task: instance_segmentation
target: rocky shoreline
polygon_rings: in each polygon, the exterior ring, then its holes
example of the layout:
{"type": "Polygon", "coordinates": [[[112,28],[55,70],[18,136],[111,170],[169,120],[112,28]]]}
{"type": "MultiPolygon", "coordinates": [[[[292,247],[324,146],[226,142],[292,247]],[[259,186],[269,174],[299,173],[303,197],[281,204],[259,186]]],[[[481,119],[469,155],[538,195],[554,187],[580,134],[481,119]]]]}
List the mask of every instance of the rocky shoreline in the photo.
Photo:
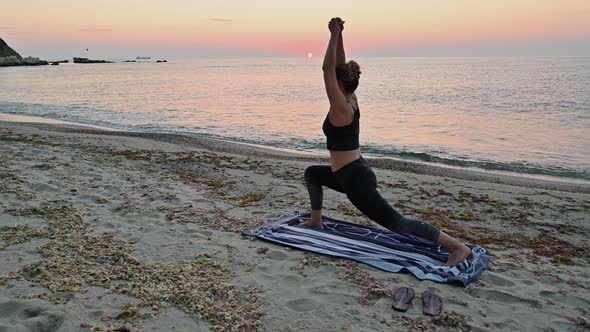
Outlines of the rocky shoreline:
{"type": "Polygon", "coordinates": [[[48,65],[48,62],[35,57],[27,57],[23,58],[20,54],[7,45],[5,41],[0,37],[0,67],[5,66],[29,66],[48,65]]]}
{"type": "Polygon", "coordinates": [[[32,66],[49,65],[48,61],[42,60],[38,58],[34,57],[27,57],[23,58],[15,56],[9,56],[7,57],[0,57],[0,67],[15,66],[32,66]]]}
{"type": "MultiPolygon", "coordinates": [[[[0,67],[19,66],[29,66],[52,65],[58,65],[61,63],[69,63],[69,60],[48,61],[40,59],[36,57],[23,57],[13,49],[0,37],[0,67]]],[[[112,63],[116,62],[114,61],[103,60],[84,58],[86,57],[73,57],[72,62],[78,64],[112,63]]],[[[168,60],[157,60],[156,63],[166,63],[168,60]]],[[[126,60],[125,63],[134,62],[139,62],[135,60],[126,60]]]]}

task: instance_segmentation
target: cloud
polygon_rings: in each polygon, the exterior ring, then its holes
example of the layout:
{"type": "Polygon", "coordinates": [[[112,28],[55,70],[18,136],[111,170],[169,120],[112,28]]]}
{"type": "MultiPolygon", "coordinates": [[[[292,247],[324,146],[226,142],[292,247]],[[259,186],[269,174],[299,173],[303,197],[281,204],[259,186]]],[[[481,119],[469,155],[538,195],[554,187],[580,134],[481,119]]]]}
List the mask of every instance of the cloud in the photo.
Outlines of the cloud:
{"type": "Polygon", "coordinates": [[[84,33],[91,33],[108,32],[113,30],[109,28],[108,28],[83,28],[79,30],[79,32],[84,33]]]}
{"type": "Polygon", "coordinates": [[[208,18],[207,20],[211,22],[231,22],[234,20],[229,19],[217,18],[208,18]]]}

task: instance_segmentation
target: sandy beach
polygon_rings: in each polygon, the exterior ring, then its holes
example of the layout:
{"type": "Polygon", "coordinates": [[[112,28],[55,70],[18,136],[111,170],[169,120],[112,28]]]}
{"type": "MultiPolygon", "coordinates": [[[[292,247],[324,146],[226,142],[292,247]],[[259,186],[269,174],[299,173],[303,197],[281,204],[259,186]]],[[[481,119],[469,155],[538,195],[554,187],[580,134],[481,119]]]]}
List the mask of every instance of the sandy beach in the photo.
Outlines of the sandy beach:
{"type": "MultiPolygon", "coordinates": [[[[453,169],[382,159],[369,161],[377,174],[381,194],[403,213],[426,220],[466,242],[480,245],[491,251],[492,265],[475,283],[465,287],[422,281],[407,273],[388,273],[354,262],[290,249],[243,236],[239,233],[296,211],[308,211],[308,198],[302,175],[308,165],[328,162],[324,157],[302,155],[245,145],[174,135],[117,132],[52,124],[0,122],[0,331],[392,331],[585,331],[590,330],[590,185],[554,182],[453,169]],[[414,287],[418,295],[407,314],[392,311],[390,293],[400,286],[414,287]],[[443,315],[433,318],[423,315],[419,294],[433,288],[445,300],[443,315]]],[[[344,195],[326,189],[324,214],[329,217],[376,226],[357,212],[344,195]]]]}

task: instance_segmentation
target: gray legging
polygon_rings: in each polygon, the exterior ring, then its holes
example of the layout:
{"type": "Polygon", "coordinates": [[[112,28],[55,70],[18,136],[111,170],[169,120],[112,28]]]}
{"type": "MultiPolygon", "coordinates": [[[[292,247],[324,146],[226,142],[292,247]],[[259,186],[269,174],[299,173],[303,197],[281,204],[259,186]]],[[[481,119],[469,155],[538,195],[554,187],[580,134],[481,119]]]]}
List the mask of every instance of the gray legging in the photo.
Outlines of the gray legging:
{"type": "Polygon", "coordinates": [[[330,166],[309,166],[305,171],[305,179],[311,202],[312,210],[318,210],[322,209],[323,193],[322,185],[342,193],[345,193],[354,206],[372,220],[394,232],[411,234],[431,241],[436,242],[441,231],[427,222],[414,219],[406,218],[392,208],[383,198],[377,190],[376,176],[364,159],[360,158],[346,165],[335,172],[332,171],[330,166]]]}

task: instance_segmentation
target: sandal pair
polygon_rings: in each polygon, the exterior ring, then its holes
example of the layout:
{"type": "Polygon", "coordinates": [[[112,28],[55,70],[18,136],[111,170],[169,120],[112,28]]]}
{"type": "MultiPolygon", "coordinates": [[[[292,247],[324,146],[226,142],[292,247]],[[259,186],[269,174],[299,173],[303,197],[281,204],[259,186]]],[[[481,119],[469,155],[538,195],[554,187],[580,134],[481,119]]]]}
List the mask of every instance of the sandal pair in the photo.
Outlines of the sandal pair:
{"type": "MultiPolygon", "coordinates": [[[[443,302],[442,298],[430,290],[422,293],[422,298],[423,312],[425,315],[434,316],[440,315],[442,311],[443,302]]],[[[412,288],[406,287],[399,287],[393,295],[393,301],[392,308],[397,311],[406,312],[410,306],[411,302],[415,296],[415,292],[412,288]]]]}

